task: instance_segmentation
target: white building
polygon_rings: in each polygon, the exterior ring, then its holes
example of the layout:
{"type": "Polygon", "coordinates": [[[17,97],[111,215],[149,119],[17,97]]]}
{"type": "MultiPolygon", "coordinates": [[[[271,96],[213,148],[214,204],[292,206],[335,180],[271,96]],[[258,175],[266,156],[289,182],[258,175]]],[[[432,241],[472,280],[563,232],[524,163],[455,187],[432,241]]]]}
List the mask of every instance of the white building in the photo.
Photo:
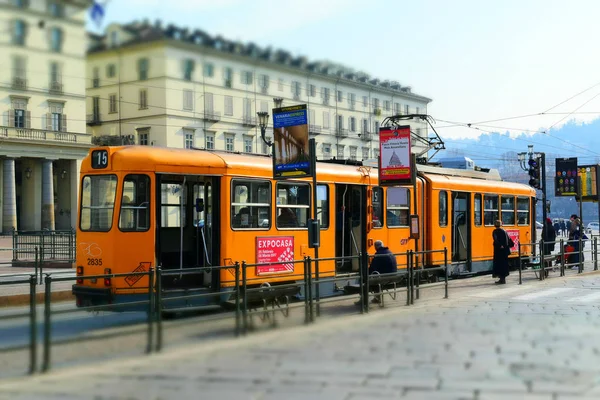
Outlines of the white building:
{"type": "MultiPolygon", "coordinates": [[[[252,44],[244,44],[210,36],[198,30],[192,32],[172,26],[163,28],[159,23],[136,22],[126,25],[110,24],[102,37],[91,35],[92,43],[88,53],[88,131],[98,143],[118,143],[120,139],[111,141],[106,136],[124,137],[126,143],[174,147],[202,148],[254,153],[266,153],[267,149],[261,139],[256,114],[259,110],[271,113],[275,98],[283,98],[283,105],[308,103],[310,132],[317,140],[317,155],[319,159],[339,158],[363,160],[379,156],[377,133],[383,118],[399,114],[425,114],[430,99],[413,93],[410,88],[396,82],[382,81],[338,65],[322,62],[310,62],[303,57],[295,57],[285,51],[260,48],[252,44]]],[[[427,137],[427,128],[424,122],[415,119],[409,121],[415,134],[427,137]]],[[[272,137],[272,129],[267,129],[267,137],[272,137]]]]}
{"type": "Polygon", "coordinates": [[[11,230],[70,229],[75,227],[77,212],[78,174],[81,159],[86,155],[91,144],[91,135],[86,133],[85,116],[85,54],[87,43],[85,32],[85,11],[92,0],[0,0],[0,17],[1,25],[0,46],[4,67],[0,69],[0,166],[2,210],[0,218],[3,233],[11,230]]]}

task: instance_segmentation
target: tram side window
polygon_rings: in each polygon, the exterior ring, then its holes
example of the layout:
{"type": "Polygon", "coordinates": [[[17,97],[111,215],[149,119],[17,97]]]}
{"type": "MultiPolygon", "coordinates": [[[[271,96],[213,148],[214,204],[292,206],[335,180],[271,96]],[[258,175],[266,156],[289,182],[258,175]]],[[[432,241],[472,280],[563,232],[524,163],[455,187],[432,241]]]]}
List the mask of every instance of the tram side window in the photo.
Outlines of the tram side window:
{"type": "Polygon", "coordinates": [[[306,228],[310,209],[310,188],[308,184],[300,183],[277,183],[277,215],[276,224],[277,228],[306,228]]]}
{"type": "Polygon", "coordinates": [[[529,225],[529,199],[527,198],[517,198],[517,214],[518,224],[521,225],[529,225]]]}
{"type": "Polygon", "coordinates": [[[439,226],[444,227],[448,225],[448,195],[446,191],[440,191],[439,194],[439,226]]]}
{"type": "Polygon", "coordinates": [[[379,228],[383,227],[383,189],[380,187],[374,187],[372,194],[372,216],[373,228],[379,228]]]}
{"type": "Polygon", "coordinates": [[[481,194],[475,194],[474,199],[474,222],[475,226],[481,226],[482,224],[482,198],[481,194]]]}
{"type": "Polygon", "coordinates": [[[112,228],[112,224],[117,184],[117,177],[114,175],[93,175],[84,177],[82,183],[80,222],[80,230],[86,231],[108,232],[112,228]]]}
{"type": "Polygon", "coordinates": [[[409,201],[410,197],[410,193],[407,188],[395,187],[389,187],[387,190],[387,205],[386,218],[388,227],[407,226],[410,212],[409,201]]]}
{"type": "Polygon", "coordinates": [[[249,180],[233,179],[231,189],[231,224],[233,229],[268,229],[271,225],[271,184],[269,181],[249,180]]]}
{"type": "Polygon", "coordinates": [[[187,186],[184,186],[180,183],[165,183],[161,183],[161,227],[166,228],[170,228],[181,227],[183,220],[183,225],[185,228],[186,215],[187,193],[187,186]]]}
{"type": "Polygon", "coordinates": [[[515,225],[515,200],[514,196],[501,196],[501,207],[502,221],[503,225],[515,225]]]}
{"type": "Polygon", "coordinates": [[[317,218],[319,221],[321,229],[326,229],[329,225],[329,202],[328,185],[317,185],[317,218]]]}
{"type": "Polygon", "coordinates": [[[496,220],[498,220],[498,195],[484,195],[484,226],[493,226],[496,220]]]}
{"type": "Polygon", "coordinates": [[[121,202],[121,207],[119,221],[119,229],[122,231],[148,231],[150,224],[149,220],[150,190],[150,178],[146,175],[127,175],[123,183],[123,190],[121,202]]]}

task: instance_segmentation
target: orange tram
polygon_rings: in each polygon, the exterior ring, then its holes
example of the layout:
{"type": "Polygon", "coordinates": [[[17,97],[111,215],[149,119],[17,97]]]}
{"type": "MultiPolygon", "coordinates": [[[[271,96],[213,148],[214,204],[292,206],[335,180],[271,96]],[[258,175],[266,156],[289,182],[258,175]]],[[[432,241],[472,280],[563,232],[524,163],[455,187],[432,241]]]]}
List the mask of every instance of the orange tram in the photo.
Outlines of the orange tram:
{"type": "MultiPolygon", "coordinates": [[[[312,204],[312,182],[308,179],[274,180],[272,176],[272,158],[265,156],[237,154],[213,151],[177,149],[141,146],[95,147],[82,162],[77,235],[76,267],[78,277],[146,271],[158,265],[165,270],[232,265],[237,261],[256,262],[298,259],[315,254],[308,245],[307,222],[316,206],[320,225],[319,258],[338,259],[320,262],[320,276],[337,276],[358,270],[357,255],[363,252],[374,253],[373,241],[381,240],[396,254],[412,250],[447,250],[450,276],[490,272],[492,265],[492,233],[494,220],[501,219],[514,242],[532,243],[535,238],[535,191],[526,185],[502,181],[496,170],[474,171],[418,165],[416,185],[379,187],[376,168],[332,162],[317,162],[317,204],[312,204]],[[410,239],[409,217],[412,213],[418,215],[420,239],[410,239]]],[[[79,306],[120,303],[148,296],[149,277],[133,275],[108,279],[79,279],[72,289],[79,306]]],[[[180,279],[165,280],[162,285],[165,295],[170,291],[229,292],[235,281],[233,269],[206,269],[206,273],[195,275],[180,274],[180,279]]],[[[247,268],[247,276],[253,285],[291,283],[303,274],[303,265],[289,263],[275,275],[259,267],[247,268]]],[[[444,254],[437,252],[418,256],[418,266],[424,268],[444,265],[444,254]]],[[[215,304],[228,301],[224,295],[202,298],[215,304]]],[[[321,288],[322,295],[333,294],[337,289],[332,282],[329,288],[321,288]]],[[[514,252],[510,259],[514,267],[518,261],[514,252]]],[[[399,257],[399,267],[405,266],[405,260],[399,257]]]]}

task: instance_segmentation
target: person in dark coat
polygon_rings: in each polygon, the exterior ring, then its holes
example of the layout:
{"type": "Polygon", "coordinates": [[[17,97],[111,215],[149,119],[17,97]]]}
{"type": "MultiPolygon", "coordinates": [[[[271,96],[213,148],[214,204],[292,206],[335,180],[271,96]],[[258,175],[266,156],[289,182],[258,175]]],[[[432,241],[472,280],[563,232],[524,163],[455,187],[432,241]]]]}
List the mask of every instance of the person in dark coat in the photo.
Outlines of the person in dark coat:
{"type": "Polygon", "coordinates": [[[555,235],[560,235],[560,224],[558,220],[555,222],[554,222],[553,226],[555,233],[555,235]]]}
{"type": "Polygon", "coordinates": [[[512,242],[505,230],[501,228],[502,224],[501,220],[496,220],[494,225],[496,229],[492,232],[494,253],[493,258],[493,276],[500,278],[495,284],[506,284],[505,278],[509,275],[509,270],[508,257],[510,253],[510,243],[512,242]]]}
{"type": "MultiPolygon", "coordinates": [[[[381,240],[377,240],[374,244],[376,252],[371,262],[368,273],[371,274],[377,273],[382,274],[386,274],[393,273],[397,272],[397,263],[396,258],[388,247],[385,247],[381,240]]],[[[373,298],[372,303],[381,303],[380,295],[378,295],[373,298]]],[[[378,289],[376,289],[376,293],[378,293],[378,289]]]]}
{"type": "MultiPolygon", "coordinates": [[[[544,260],[544,264],[546,268],[552,266],[552,261],[548,256],[555,250],[556,232],[550,218],[547,218],[545,222],[544,226],[542,230],[542,239],[544,243],[543,248],[544,260]]],[[[548,270],[545,270],[545,275],[548,276],[548,270]]]]}

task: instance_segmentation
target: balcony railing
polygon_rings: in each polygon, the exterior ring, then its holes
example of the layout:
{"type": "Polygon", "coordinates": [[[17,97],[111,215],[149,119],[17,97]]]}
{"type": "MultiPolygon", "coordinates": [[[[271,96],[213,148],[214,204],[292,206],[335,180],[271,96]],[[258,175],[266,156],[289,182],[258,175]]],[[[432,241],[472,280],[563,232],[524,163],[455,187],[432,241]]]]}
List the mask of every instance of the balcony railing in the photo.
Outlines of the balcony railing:
{"type": "Polygon", "coordinates": [[[309,134],[312,135],[317,135],[321,134],[322,129],[321,126],[311,124],[310,126],[309,124],[309,134]]]}
{"type": "Polygon", "coordinates": [[[91,126],[96,125],[100,125],[101,123],[101,117],[100,113],[94,113],[90,114],[87,114],[87,119],[86,117],[87,125],[91,126]]]}
{"type": "Polygon", "coordinates": [[[0,127],[0,139],[5,140],[16,139],[14,140],[24,141],[61,142],[87,144],[91,144],[91,135],[87,134],[70,132],[54,131],[34,129],[24,128],[4,127],[0,127]]]}
{"type": "Polygon", "coordinates": [[[27,79],[18,77],[13,77],[12,80],[12,88],[14,89],[23,90],[27,89],[27,79]]]}
{"type": "Polygon", "coordinates": [[[361,140],[366,142],[374,140],[373,139],[373,135],[369,132],[365,132],[363,131],[360,135],[361,140]]]}
{"type": "Polygon", "coordinates": [[[204,115],[204,120],[213,122],[217,122],[221,120],[221,114],[222,113],[211,110],[205,110],[204,115]]]}
{"type": "Polygon", "coordinates": [[[346,129],[341,128],[337,128],[336,131],[336,136],[339,137],[348,137],[348,130],[346,129]]]}
{"type": "Polygon", "coordinates": [[[243,125],[245,126],[249,126],[253,127],[257,125],[256,118],[257,117],[247,116],[243,116],[243,125]]]}
{"type": "Polygon", "coordinates": [[[62,93],[63,91],[63,84],[60,82],[50,82],[49,89],[51,93],[62,93]]]}

